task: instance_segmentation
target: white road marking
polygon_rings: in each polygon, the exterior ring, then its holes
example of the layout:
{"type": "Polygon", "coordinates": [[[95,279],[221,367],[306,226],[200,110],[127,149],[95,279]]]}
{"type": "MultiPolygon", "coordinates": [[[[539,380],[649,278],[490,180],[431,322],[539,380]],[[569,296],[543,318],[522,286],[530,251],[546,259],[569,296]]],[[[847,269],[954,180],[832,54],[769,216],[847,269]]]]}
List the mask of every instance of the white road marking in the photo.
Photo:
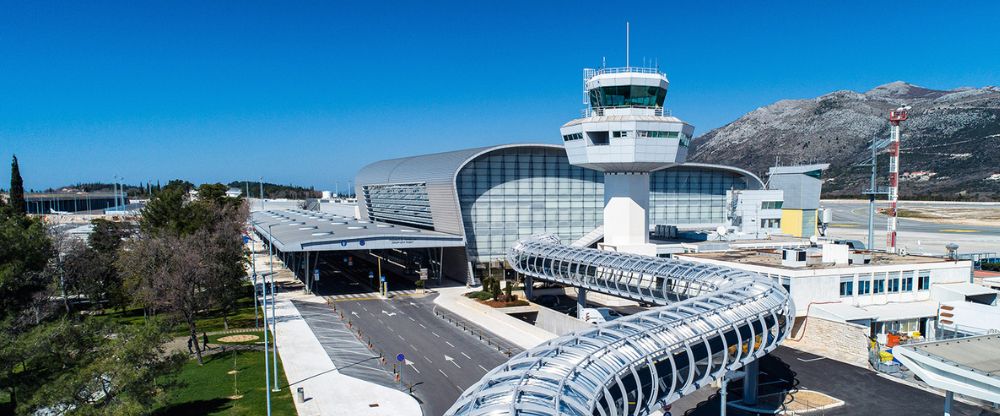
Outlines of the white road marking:
{"type": "Polygon", "coordinates": [[[415,322],[417,321],[413,318],[408,316],[408,320],[409,319],[414,322],[415,322]]]}
{"type": "Polygon", "coordinates": [[[426,359],[424,360],[426,360],[430,363],[431,363],[433,362],[426,357],[426,356],[422,357],[426,359]]]}
{"type": "Polygon", "coordinates": [[[439,372],[447,378],[449,377],[440,369],[438,369],[439,372]]]}
{"type": "Polygon", "coordinates": [[[480,368],[484,371],[488,372],[489,370],[480,365],[477,364],[478,367],[480,368]]]}
{"type": "Polygon", "coordinates": [[[393,332],[395,332],[393,328],[390,326],[385,327],[390,331],[393,332]]]}
{"type": "Polygon", "coordinates": [[[461,352],[462,355],[466,357],[466,358],[471,360],[471,357],[470,357],[466,354],[463,352],[461,352]]]}
{"type": "Polygon", "coordinates": [[[405,342],[405,340],[402,336],[397,334],[398,337],[405,342]]]}
{"type": "Polygon", "coordinates": [[[460,369],[462,368],[456,363],[452,357],[445,355],[445,360],[450,362],[460,369]]]}
{"type": "Polygon", "coordinates": [[[422,328],[426,329],[427,327],[424,325],[420,323],[418,323],[422,328]]]}
{"type": "Polygon", "coordinates": [[[366,309],[363,305],[362,308],[362,309],[367,312],[368,312],[367,307],[366,309]]]}
{"type": "Polygon", "coordinates": [[[391,317],[396,315],[395,311],[394,313],[390,313],[384,310],[380,311],[384,314],[389,315],[387,316],[391,317]]]}
{"type": "Polygon", "coordinates": [[[440,335],[436,334],[437,333],[432,331],[432,334],[437,337],[440,338],[440,335]]]}
{"type": "Polygon", "coordinates": [[[455,346],[449,342],[447,341],[445,341],[445,343],[453,348],[455,348],[455,346]]]}
{"type": "Polygon", "coordinates": [[[409,344],[409,346],[410,346],[412,350],[416,351],[417,349],[413,344],[409,344]]]}

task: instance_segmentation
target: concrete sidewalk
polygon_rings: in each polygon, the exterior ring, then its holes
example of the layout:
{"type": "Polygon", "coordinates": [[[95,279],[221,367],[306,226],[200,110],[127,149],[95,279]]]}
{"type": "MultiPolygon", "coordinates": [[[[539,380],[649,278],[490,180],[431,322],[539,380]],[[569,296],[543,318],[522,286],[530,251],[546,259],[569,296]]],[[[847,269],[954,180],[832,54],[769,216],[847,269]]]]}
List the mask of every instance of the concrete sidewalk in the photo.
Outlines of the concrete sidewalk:
{"type": "MultiPolygon", "coordinates": [[[[323,298],[304,293],[293,274],[276,257],[273,265],[276,286],[288,291],[278,291],[275,306],[277,348],[289,385],[283,388],[292,388],[298,416],[421,416],[422,412],[417,401],[404,392],[345,375],[340,373],[316,336],[291,301],[327,304],[323,298]],[[305,402],[300,402],[294,390],[300,387],[304,389],[305,402]]],[[[255,265],[258,273],[267,272],[270,266],[267,254],[258,252],[255,265]]],[[[262,243],[254,241],[252,247],[262,251],[262,243]]]]}
{"type": "Polygon", "coordinates": [[[284,293],[278,295],[276,306],[277,327],[276,327],[278,350],[291,389],[304,388],[306,402],[295,402],[298,415],[362,416],[389,415],[417,416],[422,414],[418,402],[406,393],[341,374],[336,368],[324,349],[292,303],[291,298],[303,302],[313,302],[325,304],[320,298],[299,293],[284,293]]]}
{"type": "Polygon", "coordinates": [[[439,295],[433,302],[439,306],[471,322],[524,349],[529,349],[546,341],[556,338],[557,335],[520,320],[488,306],[480,304],[462,295],[477,288],[459,287],[434,288],[439,295]]]}

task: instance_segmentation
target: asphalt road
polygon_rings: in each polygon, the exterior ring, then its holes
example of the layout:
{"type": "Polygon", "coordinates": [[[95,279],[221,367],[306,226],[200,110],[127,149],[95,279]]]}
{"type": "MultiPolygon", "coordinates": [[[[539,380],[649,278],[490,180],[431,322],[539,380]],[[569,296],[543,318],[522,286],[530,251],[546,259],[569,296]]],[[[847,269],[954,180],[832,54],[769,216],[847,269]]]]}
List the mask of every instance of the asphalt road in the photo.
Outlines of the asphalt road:
{"type": "MultiPolygon", "coordinates": [[[[830,228],[850,228],[867,229],[869,208],[867,202],[853,201],[823,200],[820,205],[833,209],[833,222],[830,228]]],[[[993,234],[1000,234],[1000,227],[993,226],[945,224],[903,218],[899,218],[897,228],[901,231],[936,233],[967,233],[971,232],[993,234]]],[[[940,202],[904,202],[899,203],[899,208],[906,208],[908,204],[923,207],[936,207],[940,208],[977,206],[982,204],[971,205],[958,203],[940,202]]],[[[876,236],[883,238],[887,225],[887,216],[876,213],[874,228],[876,236]]],[[[886,205],[884,201],[880,201],[876,208],[884,208],[886,205]]],[[[991,204],[995,207],[1000,204],[991,204]]]]}
{"type": "Polygon", "coordinates": [[[433,314],[433,296],[421,297],[398,297],[388,300],[344,300],[336,302],[337,309],[350,316],[354,327],[361,329],[364,337],[370,339],[375,348],[394,361],[397,353],[405,356],[401,379],[404,384],[413,385],[413,394],[420,402],[425,415],[434,416],[443,414],[455,401],[464,390],[482,378],[487,371],[505,362],[508,358],[491,347],[433,314]]]}
{"type": "MultiPolygon", "coordinates": [[[[380,353],[386,357],[389,374],[398,354],[405,356],[402,366],[401,382],[405,385],[413,385],[413,396],[419,400],[425,416],[442,415],[465,389],[481,379],[487,371],[505,362],[508,358],[490,346],[434,314],[433,295],[424,296],[415,294],[412,279],[398,275],[390,267],[383,267],[393,297],[387,300],[378,298],[368,279],[368,273],[376,268],[356,256],[351,267],[343,262],[343,254],[323,254],[319,263],[322,278],[314,285],[314,292],[332,301],[338,311],[350,319],[353,330],[361,329],[363,340],[372,342],[376,356],[380,353]]],[[[334,345],[339,334],[336,329],[321,329],[321,343],[334,345]]],[[[373,374],[367,368],[351,368],[368,378],[373,374]]],[[[314,314],[308,313],[312,318],[311,326],[325,324],[314,314]]],[[[351,355],[341,361],[350,364],[351,355]]],[[[356,362],[366,359],[358,355],[356,362]]],[[[354,367],[364,367],[369,361],[354,367]]]]}
{"type": "MultiPolygon", "coordinates": [[[[846,402],[843,406],[816,412],[815,414],[845,416],[890,415],[939,415],[943,413],[944,397],[901,383],[886,379],[872,371],[785,347],[781,347],[761,360],[761,372],[769,372],[761,382],[763,395],[769,389],[773,391],[786,390],[797,388],[821,392],[846,402]]],[[[719,415],[719,400],[714,387],[706,387],[674,403],[672,415],[700,416],[719,415]]],[[[963,403],[955,402],[951,415],[977,416],[997,414],[963,403]]],[[[732,401],[741,397],[741,382],[730,383],[729,396],[732,401]]],[[[741,414],[730,409],[729,414],[737,415],[741,414]]]]}

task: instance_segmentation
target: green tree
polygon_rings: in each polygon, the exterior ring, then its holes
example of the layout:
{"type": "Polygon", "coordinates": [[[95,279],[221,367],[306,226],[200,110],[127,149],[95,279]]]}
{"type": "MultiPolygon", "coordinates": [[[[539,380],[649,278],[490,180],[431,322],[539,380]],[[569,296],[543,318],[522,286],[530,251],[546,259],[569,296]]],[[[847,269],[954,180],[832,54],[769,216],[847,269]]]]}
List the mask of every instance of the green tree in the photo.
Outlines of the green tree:
{"type": "Polygon", "coordinates": [[[45,299],[40,294],[47,286],[50,280],[45,271],[52,255],[52,244],[40,220],[15,212],[13,206],[0,207],[0,388],[6,390],[14,407],[17,403],[19,379],[25,377],[24,371],[18,368],[20,361],[16,359],[18,350],[17,343],[19,336],[44,315],[39,306],[39,299],[45,299]]]}
{"type": "Polygon", "coordinates": [[[52,255],[52,247],[51,242],[40,219],[29,217],[15,213],[14,207],[5,207],[0,210],[0,320],[16,315],[26,306],[32,302],[33,295],[46,287],[48,280],[44,272],[47,264],[52,255]]]}
{"type": "MultiPolygon", "coordinates": [[[[221,308],[227,325],[229,315],[246,286],[245,255],[241,237],[248,215],[246,207],[241,200],[225,197],[217,198],[209,192],[206,197],[190,202],[178,196],[179,187],[168,187],[151,200],[144,211],[140,238],[130,241],[120,253],[117,268],[124,278],[127,291],[138,304],[148,311],[167,311],[176,315],[186,323],[191,337],[197,337],[197,319],[210,308],[221,308]]],[[[196,344],[195,352],[200,364],[202,361],[200,347],[196,344]]]]}
{"type": "Polygon", "coordinates": [[[10,200],[10,204],[15,214],[24,215],[26,212],[26,202],[24,193],[23,182],[19,169],[19,163],[15,154],[12,161],[11,170],[11,180],[9,196],[10,200]]]}
{"type": "Polygon", "coordinates": [[[198,228],[201,224],[193,211],[185,201],[187,192],[181,187],[168,185],[147,203],[142,212],[140,227],[144,233],[155,235],[166,233],[177,236],[189,233],[198,228]]]}
{"type": "Polygon", "coordinates": [[[163,345],[169,337],[159,321],[154,320],[142,325],[121,326],[94,319],[88,319],[78,322],[65,317],[37,326],[17,339],[4,358],[16,363],[15,377],[19,384],[21,398],[16,405],[16,414],[32,414],[41,411],[52,411],[73,415],[141,415],[165,400],[164,387],[170,387],[156,381],[177,370],[185,358],[181,354],[166,354],[163,345]]]}

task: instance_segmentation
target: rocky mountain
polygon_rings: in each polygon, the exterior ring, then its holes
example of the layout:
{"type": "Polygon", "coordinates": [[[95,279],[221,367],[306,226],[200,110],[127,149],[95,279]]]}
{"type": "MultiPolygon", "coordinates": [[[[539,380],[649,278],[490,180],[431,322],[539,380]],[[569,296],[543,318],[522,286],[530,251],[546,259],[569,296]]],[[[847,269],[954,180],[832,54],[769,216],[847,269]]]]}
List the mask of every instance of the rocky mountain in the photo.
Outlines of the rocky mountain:
{"type": "MultiPolygon", "coordinates": [[[[724,126],[710,131],[694,140],[688,159],[692,161],[732,164],[762,175],[773,164],[831,163],[831,169],[825,173],[824,196],[859,195],[868,184],[871,168],[858,166],[869,162],[871,138],[888,139],[889,129],[888,112],[902,105],[910,105],[909,119],[903,123],[901,146],[901,175],[900,192],[904,198],[1000,199],[1000,88],[991,86],[983,88],[960,88],[946,91],[929,89],[898,81],[877,87],[864,93],[842,90],[811,99],[783,100],[755,110],[724,126]]],[[[887,176],[887,154],[879,152],[880,184],[884,184],[887,176]]]]}

